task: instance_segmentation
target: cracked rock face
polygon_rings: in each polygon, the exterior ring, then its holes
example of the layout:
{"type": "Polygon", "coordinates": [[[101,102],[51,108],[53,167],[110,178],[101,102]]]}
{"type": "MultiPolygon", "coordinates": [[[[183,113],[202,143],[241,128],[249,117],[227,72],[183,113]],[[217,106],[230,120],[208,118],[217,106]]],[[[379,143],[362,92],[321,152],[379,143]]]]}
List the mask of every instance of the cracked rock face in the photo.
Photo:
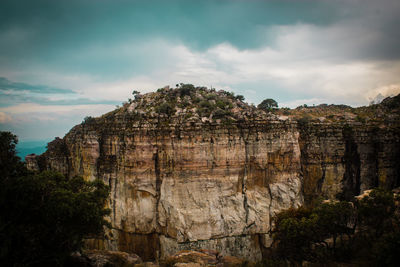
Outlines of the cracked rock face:
{"type": "Polygon", "coordinates": [[[276,124],[264,123],[242,127],[201,126],[185,129],[177,136],[174,130],[153,128],[130,128],[126,125],[112,124],[104,128],[97,128],[97,125],[80,125],[72,129],[64,139],[66,150],[61,154],[47,152],[53,156],[46,159],[48,165],[70,176],[80,175],[89,180],[100,178],[111,187],[109,206],[112,211],[110,218],[114,229],[111,237],[99,246],[111,249],[127,250],[149,258],[166,257],[182,249],[197,248],[215,249],[228,254],[250,259],[261,259],[261,251],[262,239],[267,238],[271,225],[271,217],[282,209],[301,205],[303,201],[301,191],[299,134],[292,124],[283,122],[276,124]],[[149,251],[141,255],[128,241],[136,242],[140,239],[140,246],[154,248],[153,255],[149,251]],[[138,238],[138,235],[146,236],[151,238],[138,238]]]}
{"type": "Polygon", "coordinates": [[[163,259],[181,250],[202,249],[217,250],[223,255],[232,255],[255,261],[262,259],[263,248],[271,246],[270,230],[272,226],[272,217],[281,210],[299,206],[320,196],[326,198],[351,197],[379,184],[390,188],[400,185],[400,149],[399,126],[379,129],[373,126],[356,124],[342,125],[318,122],[300,125],[290,119],[267,114],[248,105],[223,92],[208,91],[200,88],[195,94],[182,90],[186,95],[179,95],[177,90],[164,89],[160,92],[142,96],[122,108],[76,126],[62,139],[57,139],[49,143],[47,152],[40,156],[26,157],[27,165],[34,169],[51,169],[59,171],[70,177],[81,174],[86,180],[101,179],[112,188],[108,205],[112,212],[109,219],[113,227],[104,240],[88,240],[87,245],[92,248],[124,251],[137,254],[144,260],[163,259]],[[175,105],[182,107],[172,112],[162,94],[168,94],[175,105]],[[212,112],[204,108],[214,108],[212,112]]]}

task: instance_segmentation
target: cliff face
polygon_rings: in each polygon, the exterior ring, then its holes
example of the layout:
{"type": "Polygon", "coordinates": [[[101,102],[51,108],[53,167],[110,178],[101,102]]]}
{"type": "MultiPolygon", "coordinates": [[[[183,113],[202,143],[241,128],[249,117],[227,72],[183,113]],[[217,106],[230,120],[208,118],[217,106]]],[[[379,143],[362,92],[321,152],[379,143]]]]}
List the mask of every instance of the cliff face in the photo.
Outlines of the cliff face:
{"type": "Polygon", "coordinates": [[[271,115],[249,106],[230,94],[203,89],[171,89],[138,97],[120,109],[95,119],[90,119],[74,128],[62,139],[57,139],[49,144],[48,151],[40,156],[27,158],[28,165],[43,169],[55,169],[70,177],[80,175],[89,180],[100,178],[111,187],[109,206],[112,211],[110,218],[113,227],[106,240],[89,240],[88,245],[94,247],[133,252],[145,259],[163,258],[182,249],[205,248],[254,260],[261,259],[264,248],[270,246],[271,239],[268,233],[271,228],[272,216],[280,210],[310,202],[318,196],[326,198],[346,198],[377,185],[392,187],[399,185],[399,175],[400,141],[398,124],[383,128],[355,122],[350,124],[318,123],[314,122],[298,123],[294,120],[271,115]]]}
{"type": "Polygon", "coordinates": [[[368,189],[380,186],[389,189],[400,186],[400,125],[393,126],[378,127],[374,124],[354,123],[344,125],[321,123],[311,123],[300,128],[300,135],[299,142],[301,150],[304,196],[306,202],[310,203],[314,199],[320,196],[326,199],[350,199],[368,189]]]}

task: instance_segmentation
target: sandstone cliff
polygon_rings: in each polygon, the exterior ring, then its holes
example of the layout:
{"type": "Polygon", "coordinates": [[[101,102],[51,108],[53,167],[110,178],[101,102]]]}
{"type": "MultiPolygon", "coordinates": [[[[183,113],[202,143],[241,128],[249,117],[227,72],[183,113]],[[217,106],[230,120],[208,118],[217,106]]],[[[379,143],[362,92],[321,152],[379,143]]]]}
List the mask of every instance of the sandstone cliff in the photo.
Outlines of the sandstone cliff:
{"type": "MultiPolygon", "coordinates": [[[[111,187],[109,206],[113,212],[109,218],[113,226],[105,240],[92,240],[88,242],[91,247],[134,252],[146,260],[166,257],[180,250],[196,248],[214,249],[226,254],[254,260],[261,259],[263,251],[272,243],[268,233],[271,228],[271,219],[277,211],[312,201],[319,196],[326,198],[348,198],[374,186],[381,185],[388,187],[400,186],[400,144],[398,116],[373,121],[361,122],[354,119],[328,120],[309,118],[304,121],[297,111],[285,115],[267,113],[245,103],[230,93],[182,85],[175,89],[166,88],[144,95],[138,95],[120,108],[98,118],[88,118],[80,125],[75,126],[63,139],[57,139],[49,143],[47,152],[40,156],[26,158],[28,165],[34,169],[54,169],[68,176],[80,175],[89,180],[100,178],[111,187]]],[[[395,106],[387,109],[394,110],[399,107],[395,106]]],[[[384,110],[383,114],[393,114],[384,110]]]]}

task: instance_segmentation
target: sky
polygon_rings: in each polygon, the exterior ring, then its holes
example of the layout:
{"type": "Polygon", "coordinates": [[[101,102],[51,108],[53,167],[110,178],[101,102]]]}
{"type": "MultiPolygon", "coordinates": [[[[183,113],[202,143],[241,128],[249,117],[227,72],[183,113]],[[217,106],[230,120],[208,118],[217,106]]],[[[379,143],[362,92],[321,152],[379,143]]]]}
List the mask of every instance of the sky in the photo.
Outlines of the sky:
{"type": "Polygon", "coordinates": [[[23,141],[50,140],[57,136],[62,137],[86,116],[97,116],[112,110],[130,97],[133,89],[144,93],[181,82],[227,90],[244,95],[247,102],[257,104],[266,98],[273,98],[283,107],[294,107],[304,104],[334,103],[355,106],[366,105],[378,95],[389,96],[400,93],[400,0],[291,0],[270,1],[244,0],[148,0],[142,1],[112,0],[71,0],[65,1],[45,0],[2,0],[0,12],[0,130],[13,132],[23,141]]]}

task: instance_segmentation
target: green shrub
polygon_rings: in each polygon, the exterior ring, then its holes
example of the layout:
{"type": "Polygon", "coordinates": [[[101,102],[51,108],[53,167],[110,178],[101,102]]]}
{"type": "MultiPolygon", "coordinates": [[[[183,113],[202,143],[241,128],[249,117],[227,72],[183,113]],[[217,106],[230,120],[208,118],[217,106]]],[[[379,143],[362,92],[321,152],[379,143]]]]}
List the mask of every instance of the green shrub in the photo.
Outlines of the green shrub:
{"type": "Polygon", "coordinates": [[[181,82],[179,89],[178,88],[179,94],[182,98],[183,97],[187,95],[190,96],[194,93],[195,89],[194,85],[190,84],[182,84],[181,82]]]}
{"type": "Polygon", "coordinates": [[[304,127],[305,126],[311,122],[312,118],[309,114],[303,114],[302,117],[298,118],[297,121],[300,127],[304,127]]]}
{"type": "Polygon", "coordinates": [[[175,108],[173,104],[174,103],[169,102],[165,102],[160,105],[156,107],[156,112],[160,114],[164,114],[168,116],[170,116],[175,113],[175,108]]]}

